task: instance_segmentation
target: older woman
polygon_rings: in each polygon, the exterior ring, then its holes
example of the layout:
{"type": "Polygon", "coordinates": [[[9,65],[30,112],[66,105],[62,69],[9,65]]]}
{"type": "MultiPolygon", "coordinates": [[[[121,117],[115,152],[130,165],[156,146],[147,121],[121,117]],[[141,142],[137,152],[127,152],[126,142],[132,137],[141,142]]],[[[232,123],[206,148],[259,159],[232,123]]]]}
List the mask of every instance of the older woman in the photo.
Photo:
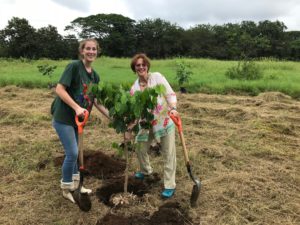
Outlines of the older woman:
{"type": "Polygon", "coordinates": [[[153,171],[149,159],[147,152],[153,139],[155,139],[162,144],[161,145],[164,161],[164,189],[161,194],[163,198],[168,198],[172,197],[175,191],[176,183],[175,184],[176,162],[175,133],[175,125],[167,113],[171,113],[176,116],[178,113],[176,109],[177,98],[175,93],[166,79],[160,72],[149,72],[150,68],[150,59],[144,54],[137,54],[132,58],[131,65],[132,71],[137,74],[138,77],[131,88],[130,92],[133,95],[135,91],[142,91],[148,87],[153,87],[160,84],[164,85],[166,89],[166,95],[158,97],[158,103],[154,112],[154,119],[152,122],[153,128],[149,130],[140,129],[140,130],[136,137],[136,141],[140,144],[136,151],[140,167],[140,171],[135,173],[135,178],[140,179],[144,179],[144,176],[150,175],[153,171]]]}

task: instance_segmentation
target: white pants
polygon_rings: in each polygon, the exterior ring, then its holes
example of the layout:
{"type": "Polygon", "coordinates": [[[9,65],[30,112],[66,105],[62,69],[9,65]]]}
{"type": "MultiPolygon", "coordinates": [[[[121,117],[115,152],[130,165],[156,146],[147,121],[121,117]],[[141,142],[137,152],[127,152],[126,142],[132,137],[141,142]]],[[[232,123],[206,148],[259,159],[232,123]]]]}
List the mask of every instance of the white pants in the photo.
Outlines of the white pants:
{"type": "MultiPolygon", "coordinates": [[[[174,189],[176,186],[175,180],[176,168],[176,158],[175,135],[175,129],[173,129],[169,134],[165,136],[160,138],[161,149],[162,151],[164,162],[164,187],[167,189],[174,189]]],[[[150,164],[149,157],[148,153],[147,153],[154,138],[154,136],[152,132],[150,132],[148,142],[139,142],[138,148],[136,150],[137,155],[140,166],[140,171],[147,175],[152,174],[153,170],[150,164]]]]}

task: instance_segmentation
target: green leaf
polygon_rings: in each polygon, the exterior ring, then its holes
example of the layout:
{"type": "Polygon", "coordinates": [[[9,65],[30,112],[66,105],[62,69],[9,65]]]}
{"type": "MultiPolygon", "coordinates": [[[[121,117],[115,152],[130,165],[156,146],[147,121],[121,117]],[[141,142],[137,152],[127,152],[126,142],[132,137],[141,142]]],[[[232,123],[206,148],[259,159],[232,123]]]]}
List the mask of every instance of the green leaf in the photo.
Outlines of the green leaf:
{"type": "MultiPolygon", "coordinates": [[[[109,111],[110,115],[113,119],[109,126],[114,128],[117,133],[123,133],[126,131],[127,125],[138,119],[146,119],[146,120],[143,126],[148,129],[152,127],[151,121],[153,120],[154,116],[151,112],[157,105],[157,97],[165,92],[165,87],[162,85],[158,85],[153,88],[147,88],[142,92],[137,90],[132,97],[127,89],[126,91],[122,85],[117,86],[113,86],[102,82],[100,85],[96,86],[90,88],[91,91],[99,100],[109,111]]],[[[138,131],[138,125],[136,125],[133,130],[136,134],[138,131]]]]}
{"type": "Polygon", "coordinates": [[[157,85],[155,88],[156,93],[159,95],[164,95],[166,93],[166,89],[164,85],[157,85]]]}
{"type": "Polygon", "coordinates": [[[135,105],[134,108],[134,114],[136,118],[139,118],[141,113],[140,105],[135,105]]]}
{"type": "Polygon", "coordinates": [[[117,102],[114,107],[116,113],[117,111],[117,113],[121,110],[122,104],[119,102],[117,102]]]}
{"type": "Polygon", "coordinates": [[[123,93],[121,97],[121,102],[122,104],[126,104],[127,102],[127,97],[125,93],[123,93]]]}

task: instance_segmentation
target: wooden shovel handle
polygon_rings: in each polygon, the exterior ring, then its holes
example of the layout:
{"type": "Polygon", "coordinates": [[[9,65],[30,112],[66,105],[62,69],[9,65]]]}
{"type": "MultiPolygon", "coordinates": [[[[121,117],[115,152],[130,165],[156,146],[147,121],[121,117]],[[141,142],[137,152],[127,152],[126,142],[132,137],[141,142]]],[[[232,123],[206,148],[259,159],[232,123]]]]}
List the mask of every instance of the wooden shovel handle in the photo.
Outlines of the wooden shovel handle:
{"type": "Polygon", "coordinates": [[[184,154],[184,158],[185,160],[186,166],[189,166],[190,164],[188,154],[188,152],[186,148],[185,140],[183,134],[182,123],[181,119],[179,115],[176,116],[170,113],[169,114],[170,118],[171,118],[177,127],[178,129],[178,131],[182,145],[184,154]]]}

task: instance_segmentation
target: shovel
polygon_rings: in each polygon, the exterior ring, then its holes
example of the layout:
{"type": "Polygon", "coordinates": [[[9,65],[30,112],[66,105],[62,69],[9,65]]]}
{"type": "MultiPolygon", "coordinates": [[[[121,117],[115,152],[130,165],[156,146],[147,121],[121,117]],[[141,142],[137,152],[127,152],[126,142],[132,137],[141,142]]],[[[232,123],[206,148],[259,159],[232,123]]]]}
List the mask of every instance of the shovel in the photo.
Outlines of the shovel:
{"type": "Polygon", "coordinates": [[[184,136],[183,137],[182,124],[181,119],[179,115],[178,116],[172,115],[174,114],[169,114],[170,117],[173,121],[177,127],[180,138],[183,148],[185,163],[190,177],[193,181],[195,183],[193,187],[191,196],[190,201],[190,203],[192,207],[196,207],[197,205],[197,200],[199,196],[200,192],[201,186],[200,180],[195,178],[192,173],[191,166],[189,159],[188,153],[186,148],[184,136]]]}
{"type": "Polygon", "coordinates": [[[78,139],[79,159],[79,165],[80,179],[78,188],[73,192],[73,197],[75,201],[78,205],[81,210],[87,212],[91,209],[91,201],[89,195],[86,193],[81,193],[81,189],[83,185],[84,175],[85,171],[83,159],[83,129],[88,119],[89,113],[88,111],[85,111],[83,121],[79,121],[79,117],[76,115],[75,119],[78,129],[78,139]]]}

